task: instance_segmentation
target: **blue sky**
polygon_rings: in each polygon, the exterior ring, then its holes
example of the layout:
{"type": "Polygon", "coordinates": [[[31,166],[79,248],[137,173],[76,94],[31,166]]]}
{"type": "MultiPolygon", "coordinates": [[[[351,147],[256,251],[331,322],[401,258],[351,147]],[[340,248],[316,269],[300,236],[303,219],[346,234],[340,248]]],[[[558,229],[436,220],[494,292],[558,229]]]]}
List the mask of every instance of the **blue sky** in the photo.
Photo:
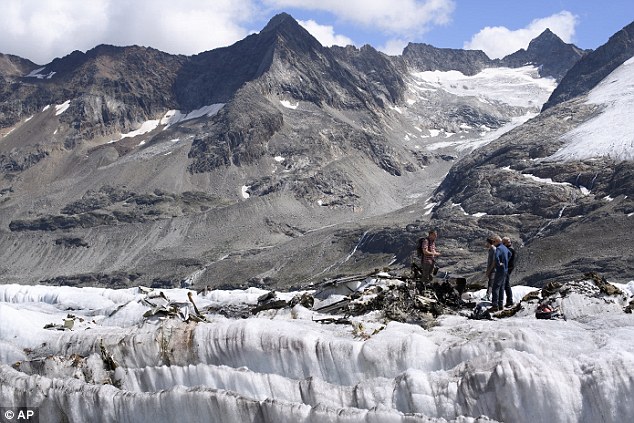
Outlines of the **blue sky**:
{"type": "Polygon", "coordinates": [[[271,17],[280,12],[287,12],[295,18],[324,45],[369,44],[388,54],[399,54],[408,42],[423,42],[439,47],[481,49],[491,57],[502,57],[528,45],[529,41],[548,27],[565,41],[581,47],[594,49],[606,42],[610,36],[634,20],[634,0],[307,0],[45,0],[0,0],[0,52],[17,55],[43,64],[76,50],[85,51],[99,44],[138,45],[153,47],[170,53],[190,55],[231,44],[263,28],[271,17]]]}

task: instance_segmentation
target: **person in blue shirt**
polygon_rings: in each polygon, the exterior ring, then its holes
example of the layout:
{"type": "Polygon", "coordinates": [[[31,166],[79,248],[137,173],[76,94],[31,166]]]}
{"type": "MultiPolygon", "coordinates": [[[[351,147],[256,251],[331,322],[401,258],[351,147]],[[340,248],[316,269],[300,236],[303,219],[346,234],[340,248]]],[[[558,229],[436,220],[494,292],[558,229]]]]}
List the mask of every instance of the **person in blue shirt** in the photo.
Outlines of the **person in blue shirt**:
{"type": "Polygon", "coordinates": [[[508,270],[508,264],[510,256],[510,252],[507,247],[503,245],[501,237],[495,234],[493,241],[496,248],[495,253],[495,274],[493,282],[492,295],[492,307],[488,311],[493,312],[503,310],[504,289],[508,270]]]}
{"type": "Polygon", "coordinates": [[[515,304],[513,302],[513,298],[512,289],[510,283],[510,276],[515,266],[516,256],[517,258],[516,250],[513,248],[511,239],[508,237],[503,237],[502,240],[503,245],[507,247],[510,253],[508,264],[508,270],[504,288],[506,300],[505,303],[505,307],[511,307],[515,304]]]}

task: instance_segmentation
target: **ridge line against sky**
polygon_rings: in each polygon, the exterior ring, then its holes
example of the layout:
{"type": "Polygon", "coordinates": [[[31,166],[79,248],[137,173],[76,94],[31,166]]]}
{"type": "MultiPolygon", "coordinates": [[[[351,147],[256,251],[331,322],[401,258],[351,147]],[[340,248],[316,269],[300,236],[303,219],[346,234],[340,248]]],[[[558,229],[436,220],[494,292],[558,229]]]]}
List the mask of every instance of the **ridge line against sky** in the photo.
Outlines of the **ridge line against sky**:
{"type": "Polygon", "coordinates": [[[359,47],[368,44],[388,54],[399,55],[408,42],[424,43],[443,48],[481,49],[491,58],[499,58],[526,47],[531,40],[548,27],[565,42],[574,44],[583,49],[595,49],[608,41],[609,37],[634,20],[634,3],[630,0],[610,0],[609,5],[595,0],[305,0],[183,0],[176,2],[169,0],[46,0],[0,0],[0,53],[17,55],[42,65],[77,50],[86,51],[100,44],[137,45],[152,47],[169,53],[191,55],[232,44],[252,33],[259,32],[274,14],[285,12],[292,16],[325,46],[351,44],[359,47]]]}

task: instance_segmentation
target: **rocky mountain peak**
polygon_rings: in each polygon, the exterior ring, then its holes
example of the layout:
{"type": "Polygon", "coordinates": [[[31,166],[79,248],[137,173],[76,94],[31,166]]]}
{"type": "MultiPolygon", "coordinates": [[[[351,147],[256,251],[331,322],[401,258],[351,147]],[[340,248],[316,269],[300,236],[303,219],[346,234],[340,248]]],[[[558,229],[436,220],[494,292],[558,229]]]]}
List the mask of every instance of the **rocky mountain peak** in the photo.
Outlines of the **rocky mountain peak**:
{"type": "Polygon", "coordinates": [[[319,42],[290,15],[286,13],[282,13],[273,17],[258,35],[266,40],[274,41],[278,43],[278,47],[283,46],[294,50],[298,53],[301,52],[306,53],[312,50],[323,48],[319,42]]]}
{"type": "Polygon", "coordinates": [[[585,94],[589,91],[614,70],[634,55],[634,21],[613,35],[604,45],[580,58],[565,76],[544,105],[543,110],[547,109],[563,102],[585,94]]]}
{"type": "Polygon", "coordinates": [[[563,40],[548,28],[546,28],[539,36],[530,41],[527,51],[543,48],[545,46],[556,44],[557,45],[563,43],[563,40]]]}
{"type": "Polygon", "coordinates": [[[289,15],[285,14],[281,14],[273,18],[261,33],[275,33],[277,37],[277,47],[291,49],[297,54],[310,55],[317,51],[323,51],[324,48],[315,37],[314,37],[293,18],[289,15]]]}
{"type": "Polygon", "coordinates": [[[576,63],[585,52],[573,45],[566,43],[548,28],[537,37],[530,42],[527,49],[521,49],[514,53],[503,58],[498,62],[503,66],[514,67],[518,67],[530,64],[540,67],[540,75],[552,77],[560,81],[575,62],[576,63]]]}
{"type": "Polygon", "coordinates": [[[281,13],[272,17],[264,28],[259,32],[262,33],[273,31],[279,31],[280,27],[284,27],[292,29],[297,29],[301,27],[297,21],[290,15],[286,13],[281,13]]]}

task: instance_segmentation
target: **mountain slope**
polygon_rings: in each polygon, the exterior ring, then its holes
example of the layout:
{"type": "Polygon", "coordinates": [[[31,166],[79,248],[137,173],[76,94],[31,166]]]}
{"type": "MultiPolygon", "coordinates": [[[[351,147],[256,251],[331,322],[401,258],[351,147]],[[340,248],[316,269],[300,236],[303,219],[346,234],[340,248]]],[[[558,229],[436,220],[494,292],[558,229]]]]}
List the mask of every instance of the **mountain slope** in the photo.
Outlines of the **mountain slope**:
{"type": "MultiPolygon", "coordinates": [[[[229,47],[189,57],[170,55],[147,48],[100,46],[85,53],[76,52],[37,69],[31,76],[8,75],[15,87],[2,105],[25,104],[6,121],[0,143],[1,184],[0,241],[13,247],[3,250],[1,275],[6,282],[120,286],[137,283],[159,286],[190,284],[235,285],[295,285],[350,272],[365,272],[389,264],[408,266],[411,236],[430,218],[425,203],[454,162],[535,115],[554,87],[554,79],[540,77],[536,67],[503,68],[496,64],[472,75],[437,69],[451,57],[459,70],[475,66],[482,54],[425,47],[409,58],[387,56],[370,47],[324,48],[288,14],[275,16],[264,29],[229,47]],[[436,58],[427,64],[427,54],[436,58]]],[[[460,253],[446,262],[458,263],[460,253]]]]}
{"type": "MultiPolygon", "coordinates": [[[[632,58],[604,78],[601,83],[588,88],[589,95],[571,99],[546,108],[540,115],[456,164],[436,192],[433,222],[441,228],[454,245],[470,243],[470,251],[478,257],[478,251],[485,237],[492,232],[511,236],[522,244],[518,276],[525,283],[539,285],[571,273],[598,271],[615,280],[629,280],[634,262],[632,229],[634,210],[634,163],[632,159],[631,125],[625,116],[633,103],[632,62],[632,58]],[[613,130],[616,121],[624,130],[613,130]]],[[[586,65],[573,68],[564,79],[569,86],[584,84],[606,69],[601,65],[587,68],[588,64],[621,61],[623,36],[613,36],[608,43],[581,59],[586,65]],[[615,56],[607,57],[612,51],[615,56]]],[[[473,258],[465,256],[463,260],[474,262],[473,258]]]]}

